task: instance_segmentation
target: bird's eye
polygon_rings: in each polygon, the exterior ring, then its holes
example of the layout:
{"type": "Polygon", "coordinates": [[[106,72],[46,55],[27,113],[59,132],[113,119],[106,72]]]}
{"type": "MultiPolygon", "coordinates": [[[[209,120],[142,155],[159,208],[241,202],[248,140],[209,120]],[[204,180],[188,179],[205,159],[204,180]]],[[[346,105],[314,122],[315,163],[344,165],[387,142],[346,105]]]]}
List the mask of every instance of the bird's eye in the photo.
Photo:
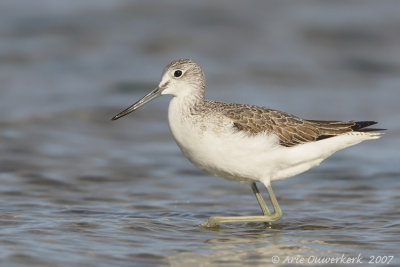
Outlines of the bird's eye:
{"type": "Polygon", "coordinates": [[[180,77],[182,75],[182,71],[180,70],[176,70],[174,73],[174,77],[180,77]]]}

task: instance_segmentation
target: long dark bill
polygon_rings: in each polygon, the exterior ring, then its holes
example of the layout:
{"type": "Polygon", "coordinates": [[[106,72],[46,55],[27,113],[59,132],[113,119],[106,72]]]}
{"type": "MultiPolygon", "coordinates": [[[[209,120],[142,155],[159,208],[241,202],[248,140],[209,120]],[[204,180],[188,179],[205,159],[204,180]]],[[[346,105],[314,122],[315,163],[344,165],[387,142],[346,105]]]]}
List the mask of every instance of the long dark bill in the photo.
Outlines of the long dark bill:
{"type": "Polygon", "coordinates": [[[113,117],[112,120],[116,120],[134,111],[148,102],[160,96],[161,94],[162,89],[158,88],[155,89],[143,97],[138,101],[126,109],[122,111],[113,117]]]}

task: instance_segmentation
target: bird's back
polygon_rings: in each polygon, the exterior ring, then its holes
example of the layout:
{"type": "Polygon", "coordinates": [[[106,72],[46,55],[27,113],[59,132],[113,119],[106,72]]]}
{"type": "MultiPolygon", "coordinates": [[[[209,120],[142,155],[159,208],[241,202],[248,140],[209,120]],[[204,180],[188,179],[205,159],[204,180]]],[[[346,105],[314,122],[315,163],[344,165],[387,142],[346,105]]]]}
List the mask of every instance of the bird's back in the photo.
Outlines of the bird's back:
{"type": "Polygon", "coordinates": [[[208,100],[204,102],[204,110],[209,110],[226,117],[232,121],[232,127],[237,131],[242,131],[252,135],[256,135],[262,133],[267,133],[277,135],[281,146],[290,147],[297,145],[321,140],[344,134],[355,133],[360,133],[368,135],[369,133],[383,130],[385,129],[367,128],[367,127],[378,123],[374,121],[340,121],[318,120],[306,120],[282,111],[257,106],[232,103],[227,103],[208,100]]]}

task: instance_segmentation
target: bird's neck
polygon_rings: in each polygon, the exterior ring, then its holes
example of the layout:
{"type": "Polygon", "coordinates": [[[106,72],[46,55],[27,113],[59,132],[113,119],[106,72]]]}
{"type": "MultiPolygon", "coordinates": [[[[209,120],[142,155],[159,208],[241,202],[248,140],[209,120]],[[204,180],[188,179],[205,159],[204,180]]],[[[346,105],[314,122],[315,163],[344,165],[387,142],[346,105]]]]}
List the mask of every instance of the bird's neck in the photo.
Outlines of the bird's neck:
{"type": "Polygon", "coordinates": [[[204,87],[200,88],[198,86],[187,86],[184,90],[180,91],[183,93],[175,96],[176,102],[183,106],[187,108],[192,108],[198,105],[201,105],[204,101],[204,87]]]}
{"type": "Polygon", "coordinates": [[[204,97],[204,91],[199,92],[198,90],[194,92],[193,91],[187,94],[184,94],[176,96],[171,100],[170,105],[170,111],[174,110],[174,113],[178,112],[179,113],[184,116],[189,116],[194,115],[198,109],[202,107],[205,100],[204,97]]]}

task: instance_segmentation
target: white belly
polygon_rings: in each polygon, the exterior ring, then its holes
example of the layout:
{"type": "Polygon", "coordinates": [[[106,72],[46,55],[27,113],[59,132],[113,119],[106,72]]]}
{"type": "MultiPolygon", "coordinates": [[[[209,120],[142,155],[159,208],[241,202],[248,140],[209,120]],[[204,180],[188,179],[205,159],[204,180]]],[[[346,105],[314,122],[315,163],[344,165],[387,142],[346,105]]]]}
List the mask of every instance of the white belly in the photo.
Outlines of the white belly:
{"type": "Polygon", "coordinates": [[[259,139],[245,137],[239,133],[217,133],[211,130],[207,130],[203,131],[189,125],[182,124],[176,129],[177,124],[171,124],[171,130],[178,145],[186,157],[194,164],[201,169],[213,175],[229,179],[240,180],[258,180],[265,175],[265,172],[268,167],[265,163],[265,155],[275,142],[274,138],[257,138],[259,139]],[[260,157],[257,155],[264,155],[260,157]]]}

